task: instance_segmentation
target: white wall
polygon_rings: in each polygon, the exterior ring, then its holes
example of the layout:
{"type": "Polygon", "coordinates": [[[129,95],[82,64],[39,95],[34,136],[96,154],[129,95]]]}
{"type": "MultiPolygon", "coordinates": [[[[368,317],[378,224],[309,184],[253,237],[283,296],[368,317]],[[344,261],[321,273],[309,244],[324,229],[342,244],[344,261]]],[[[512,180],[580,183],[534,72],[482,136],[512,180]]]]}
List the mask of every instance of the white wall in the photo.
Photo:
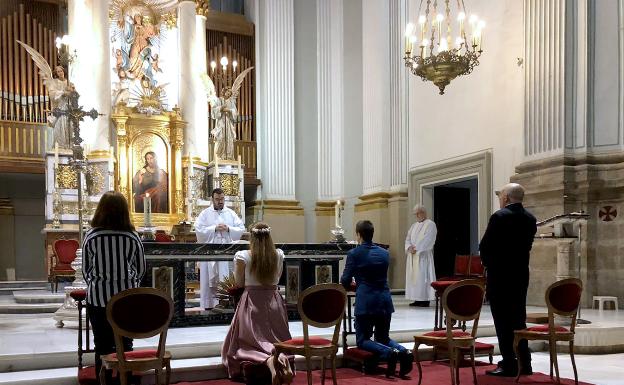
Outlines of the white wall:
{"type": "MultiPolygon", "coordinates": [[[[516,0],[499,0],[495,1],[479,0],[468,2],[467,14],[475,13],[487,22],[484,37],[484,51],[479,64],[470,75],[460,77],[452,81],[447,87],[444,95],[438,95],[438,89],[430,82],[424,82],[418,77],[410,75],[410,107],[409,164],[410,168],[440,161],[489,148],[493,149],[493,185],[498,186],[508,182],[516,166],[523,161],[523,70],[516,62],[523,54],[523,2],[516,0]]],[[[409,6],[412,21],[417,20],[418,2],[412,1],[409,6]]]]}

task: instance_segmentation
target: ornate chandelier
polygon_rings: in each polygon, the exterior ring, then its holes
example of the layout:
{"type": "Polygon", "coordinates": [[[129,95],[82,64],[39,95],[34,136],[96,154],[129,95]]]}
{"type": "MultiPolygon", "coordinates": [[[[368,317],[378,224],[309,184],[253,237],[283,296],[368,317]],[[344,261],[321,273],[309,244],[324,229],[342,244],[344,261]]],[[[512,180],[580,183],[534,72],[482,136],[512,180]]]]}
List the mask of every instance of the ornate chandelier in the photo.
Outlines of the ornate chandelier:
{"type": "Polygon", "coordinates": [[[427,0],[425,14],[421,13],[424,0],[420,1],[418,27],[412,23],[407,24],[405,32],[405,64],[413,74],[421,77],[423,81],[431,81],[440,89],[440,94],[444,94],[445,87],[456,77],[469,74],[479,63],[478,59],[483,51],[483,30],[486,24],[475,15],[471,15],[467,21],[469,31],[470,40],[467,39],[466,12],[463,0],[457,0],[457,25],[455,30],[452,29],[450,0],[445,0],[443,7],[440,0],[440,8],[438,12],[438,0],[427,0]]]}

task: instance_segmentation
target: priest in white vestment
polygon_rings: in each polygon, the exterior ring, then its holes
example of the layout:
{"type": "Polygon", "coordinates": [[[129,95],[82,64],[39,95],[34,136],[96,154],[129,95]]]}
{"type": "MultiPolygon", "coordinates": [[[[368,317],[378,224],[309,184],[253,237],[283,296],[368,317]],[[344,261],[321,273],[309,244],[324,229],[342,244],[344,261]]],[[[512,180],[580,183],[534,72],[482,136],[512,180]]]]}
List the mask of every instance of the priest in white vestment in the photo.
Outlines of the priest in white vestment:
{"type": "Polygon", "coordinates": [[[436,280],[433,254],[433,250],[437,233],[437,228],[434,222],[427,218],[427,213],[425,208],[421,205],[416,205],[413,210],[417,220],[410,228],[407,234],[405,242],[406,262],[406,285],[405,294],[407,299],[413,301],[409,306],[417,306],[428,307],[430,301],[435,299],[435,292],[431,285],[432,282],[436,280]]]}
{"type": "MultiPolygon", "coordinates": [[[[225,206],[225,197],[223,191],[219,188],[212,191],[212,205],[201,212],[195,223],[195,229],[198,243],[213,243],[220,244],[231,243],[240,240],[241,237],[245,230],[244,224],[234,211],[225,206]]],[[[216,298],[217,287],[219,282],[229,275],[229,262],[224,261],[220,262],[200,262],[200,306],[205,309],[209,309],[214,308],[217,303],[216,298]]]]}

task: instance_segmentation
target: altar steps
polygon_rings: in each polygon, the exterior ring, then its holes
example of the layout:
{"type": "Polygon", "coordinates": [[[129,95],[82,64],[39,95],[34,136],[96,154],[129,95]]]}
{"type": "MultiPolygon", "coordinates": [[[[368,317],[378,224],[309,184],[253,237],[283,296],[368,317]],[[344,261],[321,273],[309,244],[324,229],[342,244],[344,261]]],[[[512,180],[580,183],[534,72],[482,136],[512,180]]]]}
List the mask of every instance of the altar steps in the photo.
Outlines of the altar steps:
{"type": "Polygon", "coordinates": [[[44,289],[34,289],[27,287],[17,289],[12,288],[11,296],[5,295],[0,297],[0,314],[25,314],[48,313],[53,313],[57,311],[63,303],[65,296],[64,292],[53,293],[44,289]]]}
{"type": "Polygon", "coordinates": [[[45,281],[0,281],[0,296],[5,295],[12,295],[14,292],[26,290],[46,290],[49,288],[49,284],[45,281]]]}
{"type": "MultiPolygon", "coordinates": [[[[220,354],[205,357],[174,359],[171,364],[172,368],[171,384],[182,381],[197,381],[223,378],[228,377],[225,368],[222,364],[220,354]]],[[[0,385],[76,385],[77,366],[50,369],[22,371],[9,373],[0,373],[0,385]]],[[[422,360],[432,360],[432,348],[420,346],[419,353],[422,360]]],[[[499,354],[496,337],[486,337],[478,340],[483,342],[495,344],[495,354],[499,354]]],[[[155,380],[153,375],[146,375],[141,378],[141,385],[153,385],[155,380]]],[[[296,365],[298,371],[305,370],[305,358],[297,356],[296,365]]],[[[545,348],[541,342],[531,343],[531,348],[537,351],[545,348]]],[[[343,365],[342,358],[342,349],[339,349],[337,363],[339,367],[343,365]]],[[[413,348],[413,342],[402,342],[401,344],[409,349],[413,348]]],[[[320,369],[320,361],[317,359],[312,361],[315,369],[320,369]]],[[[487,357],[480,357],[481,360],[487,361],[487,357]]],[[[176,354],[172,352],[175,358],[176,354]]]]}

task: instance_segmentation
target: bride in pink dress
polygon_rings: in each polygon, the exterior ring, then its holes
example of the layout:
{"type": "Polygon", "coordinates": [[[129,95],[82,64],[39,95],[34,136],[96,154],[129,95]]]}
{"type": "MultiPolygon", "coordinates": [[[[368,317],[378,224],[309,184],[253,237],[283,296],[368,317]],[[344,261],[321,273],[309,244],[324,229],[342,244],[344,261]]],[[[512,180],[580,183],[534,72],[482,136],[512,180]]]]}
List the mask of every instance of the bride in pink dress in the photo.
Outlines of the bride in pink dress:
{"type": "Polygon", "coordinates": [[[272,385],[287,384],[292,382],[293,374],[288,357],[281,353],[277,358],[273,354],[273,343],[290,339],[285,302],[278,291],[277,284],[281,275],[284,257],[283,251],[275,248],[270,233],[270,227],[264,223],[256,223],[251,229],[250,250],[236,252],[234,272],[237,286],[245,287],[222,348],[221,357],[231,379],[243,378],[249,383],[258,383],[259,377],[268,377],[270,371],[272,385]]]}

